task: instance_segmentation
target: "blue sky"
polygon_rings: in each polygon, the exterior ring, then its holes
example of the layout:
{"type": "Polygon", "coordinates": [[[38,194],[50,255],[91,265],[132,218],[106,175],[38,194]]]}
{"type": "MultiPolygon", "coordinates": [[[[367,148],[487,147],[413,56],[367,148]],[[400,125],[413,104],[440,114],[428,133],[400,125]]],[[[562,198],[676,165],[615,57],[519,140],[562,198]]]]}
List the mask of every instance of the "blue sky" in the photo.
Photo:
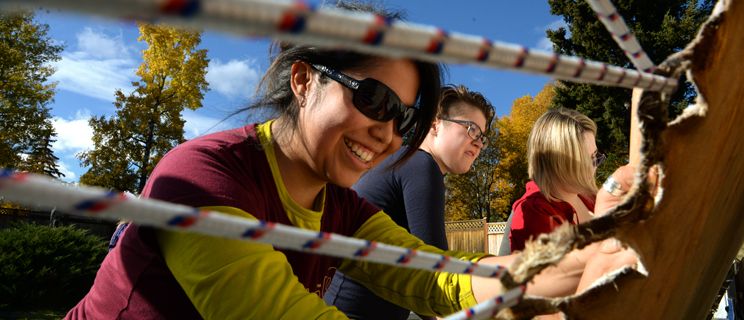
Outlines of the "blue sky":
{"type": "MultiPolygon", "coordinates": [[[[54,64],[56,71],[50,80],[58,82],[55,101],[50,104],[58,139],[54,147],[55,154],[60,158],[60,169],[67,175],[64,180],[76,182],[84,171],[75,155],[90,148],[92,132],[87,123],[90,116],[111,115],[115,110],[113,104],[115,89],[121,89],[126,93],[131,91],[131,81],[136,80],[135,71],[141,62],[141,51],[146,47],[137,41],[138,32],[133,22],[100,18],[50,10],[37,11],[37,21],[49,25],[49,36],[57,42],[65,46],[61,60],[54,64]]],[[[463,1],[456,5],[449,1],[419,0],[382,1],[388,7],[405,10],[409,22],[438,26],[448,31],[484,36],[490,39],[521,44],[532,48],[551,49],[550,43],[545,37],[545,30],[562,25],[562,18],[550,15],[547,1],[497,1],[489,0],[463,1]]],[[[204,32],[201,47],[207,49],[210,60],[207,76],[209,87],[201,109],[184,112],[186,139],[244,124],[246,117],[237,116],[218,124],[228,114],[248,102],[257,82],[268,64],[268,39],[250,39],[213,32],[204,32]]],[[[513,100],[526,95],[535,95],[551,79],[546,77],[466,65],[449,65],[448,83],[462,84],[482,93],[494,104],[498,116],[508,114],[513,100]]]]}

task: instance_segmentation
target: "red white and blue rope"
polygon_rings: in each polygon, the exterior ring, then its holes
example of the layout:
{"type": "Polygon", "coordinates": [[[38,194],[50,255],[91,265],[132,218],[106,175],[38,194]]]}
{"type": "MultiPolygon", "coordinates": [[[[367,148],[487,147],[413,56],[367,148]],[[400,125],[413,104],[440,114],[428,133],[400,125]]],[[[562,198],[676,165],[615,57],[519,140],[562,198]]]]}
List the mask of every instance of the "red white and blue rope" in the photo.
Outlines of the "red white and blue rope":
{"type": "Polygon", "coordinates": [[[474,275],[499,279],[507,270],[501,266],[485,265],[431,253],[323,232],[318,232],[275,223],[248,219],[217,212],[201,210],[195,208],[151,199],[143,199],[94,187],[76,186],[65,184],[42,175],[14,172],[10,170],[0,169],[0,197],[5,200],[27,206],[53,208],[65,213],[88,216],[111,220],[130,220],[136,223],[160,228],[190,231],[214,236],[267,243],[279,247],[301,251],[417,269],[474,275]]]}
{"type": "Polygon", "coordinates": [[[445,318],[446,320],[489,319],[494,317],[501,310],[515,305],[519,303],[526,290],[525,286],[519,286],[508,291],[502,295],[495,297],[470,308],[462,310],[445,318]]]}
{"type": "MultiPolygon", "coordinates": [[[[16,172],[0,168],[0,199],[31,207],[54,208],[58,211],[76,215],[89,216],[115,221],[128,220],[140,224],[166,229],[186,231],[220,237],[267,243],[283,248],[357,260],[361,260],[415,269],[465,274],[494,278],[501,278],[507,270],[501,266],[485,265],[432,253],[324,232],[316,232],[276,223],[244,218],[151,199],[144,199],[95,187],[73,186],[42,175],[16,172]]],[[[517,304],[525,287],[519,287],[519,296],[514,289],[486,303],[453,315],[452,319],[473,319],[477,311],[489,308],[487,312],[517,304]],[[468,316],[461,318],[460,314],[468,316]]]]}
{"type": "Polygon", "coordinates": [[[12,9],[18,7],[27,8],[42,7],[68,9],[126,19],[138,19],[151,22],[162,22],[202,28],[209,27],[243,35],[264,35],[295,43],[345,48],[378,55],[398,57],[408,57],[435,62],[468,63],[490,67],[512,69],[530,73],[550,75],[555,78],[569,81],[630,88],[638,87],[653,91],[673,92],[677,86],[678,80],[661,76],[551,52],[527,48],[520,45],[491,41],[483,37],[449,32],[436,27],[386,19],[375,14],[347,11],[331,8],[315,8],[303,2],[283,0],[108,0],[103,2],[95,0],[0,0],[0,6],[12,9]]]}
{"type": "Polygon", "coordinates": [[[655,68],[654,64],[643,49],[635,36],[626,24],[624,19],[618,12],[615,6],[608,0],[586,0],[587,2],[595,12],[599,20],[602,22],[619,46],[637,69],[646,72],[652,72],[655,68]]]}

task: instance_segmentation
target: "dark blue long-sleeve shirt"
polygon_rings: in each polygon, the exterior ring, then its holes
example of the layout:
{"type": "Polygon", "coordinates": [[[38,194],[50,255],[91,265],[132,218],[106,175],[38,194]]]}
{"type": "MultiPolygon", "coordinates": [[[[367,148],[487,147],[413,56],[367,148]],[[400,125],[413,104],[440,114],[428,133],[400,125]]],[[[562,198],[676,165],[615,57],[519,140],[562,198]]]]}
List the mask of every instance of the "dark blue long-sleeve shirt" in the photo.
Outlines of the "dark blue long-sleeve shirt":
{"type": "MultiPolygon", "coordinates": [[[[448,248],[444,226],[444,215],[445,197],[444,176],[436,162],[428,152],[419,150],[403,165],[393,169],[387,168],[403,155],[407,147],[404,147],[362,177],[352,188],[368,201],[381,208],[399,225],[405,228],[428,244],[433,245],[444,250],[448,248]]],[[[358,319],[407,319],[409,311],[378,297],[360,284],[337,271],[324,297],[326,303],[334,305],[351,318],[358,319]]]]}

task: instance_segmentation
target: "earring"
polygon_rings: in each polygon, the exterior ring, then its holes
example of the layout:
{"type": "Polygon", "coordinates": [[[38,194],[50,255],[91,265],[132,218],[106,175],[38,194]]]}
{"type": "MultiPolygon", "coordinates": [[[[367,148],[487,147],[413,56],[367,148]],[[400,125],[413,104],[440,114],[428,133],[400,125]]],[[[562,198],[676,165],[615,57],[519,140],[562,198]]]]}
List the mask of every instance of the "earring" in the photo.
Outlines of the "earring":
{"type": "Polygon", "coordinates": [[[298,105],[301,107],[305,107],[305,99],[304,95],[299,95],[298,98],[298,105]]]}

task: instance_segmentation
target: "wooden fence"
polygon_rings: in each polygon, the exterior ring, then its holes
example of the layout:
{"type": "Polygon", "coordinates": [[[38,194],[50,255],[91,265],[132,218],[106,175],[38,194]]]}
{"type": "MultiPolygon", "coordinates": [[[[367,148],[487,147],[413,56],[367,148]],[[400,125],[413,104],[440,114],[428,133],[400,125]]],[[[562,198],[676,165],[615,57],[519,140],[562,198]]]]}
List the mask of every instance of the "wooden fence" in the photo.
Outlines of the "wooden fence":
{"type": "Polygon", "coordinates": [[[496,255],[499,250],[503,236],[505,226],[506,222],[488,222],[484,219],[477,219],[475,220],[453,221],[445,222],[445,228],[449,249],[454,250],[470,252],[485,252],[496,255]]]}

